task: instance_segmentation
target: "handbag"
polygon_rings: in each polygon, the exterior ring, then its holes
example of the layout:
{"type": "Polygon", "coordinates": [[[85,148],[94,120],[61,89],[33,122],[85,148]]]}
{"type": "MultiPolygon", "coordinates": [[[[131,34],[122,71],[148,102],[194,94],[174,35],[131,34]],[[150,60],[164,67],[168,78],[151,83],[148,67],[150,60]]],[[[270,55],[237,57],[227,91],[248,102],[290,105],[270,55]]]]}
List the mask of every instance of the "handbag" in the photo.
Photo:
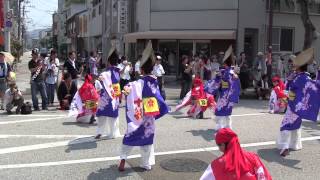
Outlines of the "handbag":
{"type": "Polygon", "coordinates": [[[23,103],[21,107],[21,114],[25,115],[30,114],[32,114],[32,108],[31,103],[27,102],[25,103],[23,103]]]}

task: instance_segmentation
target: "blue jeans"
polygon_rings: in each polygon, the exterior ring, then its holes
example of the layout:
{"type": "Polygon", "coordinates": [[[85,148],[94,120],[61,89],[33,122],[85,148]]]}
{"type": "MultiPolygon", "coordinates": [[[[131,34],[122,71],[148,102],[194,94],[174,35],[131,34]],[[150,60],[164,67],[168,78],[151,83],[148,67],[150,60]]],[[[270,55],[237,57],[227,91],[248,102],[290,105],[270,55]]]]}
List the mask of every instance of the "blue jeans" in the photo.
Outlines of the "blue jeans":
{"type": "Polygon", "coordinates": [[[47,96],[45,83],[43,81],[39,82],[32,81],[31,83],[31,87],[32,99],[34,109],[39,109],[38,100],[37,95],[39,91],[41,96],[42,102],[42,109],[46,109],[47,107],[47,96]]]}
{"type": "Polygon", "coordinates": [[[46,83],[46,88],[48,100],[48,104],[53,104],[54,102],[55,92],[56,84],[50,84],[46,83]]]}

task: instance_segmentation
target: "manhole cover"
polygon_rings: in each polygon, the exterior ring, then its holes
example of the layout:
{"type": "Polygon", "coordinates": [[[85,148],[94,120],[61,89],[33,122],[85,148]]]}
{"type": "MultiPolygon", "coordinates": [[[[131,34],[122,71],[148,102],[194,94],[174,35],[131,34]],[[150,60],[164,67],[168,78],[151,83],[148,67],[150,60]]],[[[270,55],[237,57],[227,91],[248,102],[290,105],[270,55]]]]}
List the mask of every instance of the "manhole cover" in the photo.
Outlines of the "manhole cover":
{"type": "Polygon", "coordinates": [[[201,172],[205,170],[207,168],[208,164],[205,162],[197,159],[185,158],[176,158],[174,159],[168,159],[161,162],[160,165],[163,169],[174,172],[201,172]]]}

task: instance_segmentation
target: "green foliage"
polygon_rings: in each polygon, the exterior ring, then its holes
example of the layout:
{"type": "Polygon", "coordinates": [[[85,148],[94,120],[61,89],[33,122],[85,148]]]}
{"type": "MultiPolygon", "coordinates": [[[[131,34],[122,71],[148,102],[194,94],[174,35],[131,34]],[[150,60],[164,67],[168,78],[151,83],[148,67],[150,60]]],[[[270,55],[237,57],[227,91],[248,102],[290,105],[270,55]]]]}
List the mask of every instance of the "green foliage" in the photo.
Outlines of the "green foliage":
{"type": "Polygon", "coordinates": [[[19,59],[22,54],[22,51],[23,47],[20,41],[13,39],[11,41],[11,54],[18,59],[19,59]]]}

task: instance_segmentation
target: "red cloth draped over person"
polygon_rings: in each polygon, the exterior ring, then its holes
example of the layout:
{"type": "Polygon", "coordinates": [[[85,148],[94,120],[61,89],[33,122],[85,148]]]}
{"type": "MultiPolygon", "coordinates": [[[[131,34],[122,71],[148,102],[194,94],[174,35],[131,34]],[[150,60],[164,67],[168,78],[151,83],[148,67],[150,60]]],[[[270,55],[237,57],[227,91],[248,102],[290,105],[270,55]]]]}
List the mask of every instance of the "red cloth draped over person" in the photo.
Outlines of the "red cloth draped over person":
{"type": "Polygon", "coordinates": [[[79,94],[84,105],[86,105],[86,103],[92,103],[91,105],[89,104],[87,105],[89,109],[90,109],[95,113],[97,109],[97,103],[99,99],[99,95],[95,88],[92,81],[93,81],[93,79],[91,75],[86,75],[84,84],[83,84],[79,90],[79,94]]]}
{"type": "Polygon", "coordinates": [[[272,92],[271,92],[269,104],[269,112],[272,113],[277,113],[281,112],[281,113],[285,112],[288,102],[287,100],[288,96],[286,93],[286,89],[285,85],[281,79],[277,76],[276,76],[272,78],[273,86],[272,92]]]}
{"type": "Polygon", "coordinates": [[[192,117],[196,118],[198,115],[198,118],[203,118],[203,112],[204,112],[209,108],[215,108],[216,104],[215,101],[214,96],[213,96],[209,94],[204,91],[204,85],[202,81],[199,77],[195,77],[193,81],[192,90],[188,93],[187,94],[180,104],[176,106],[176,111],[177,111],[191,104],[191,108],[188,110],[187,114],[192,117]]]}
{"type": "Polygon", "coordinates": [[[279,78],[281,77],[276,76],[272,78],[272,82],[274,83],[274,87],[273,90],[275,91],[278,98],[287,98],[287,95],[285,93],[285,89],[286,89],[285,85],[281,79],[279,78]]]}
{"type": "Polygon", "coordinates": [[[90,117],[91,119],[93,114],[94,116],[97,110],[97,106],[99,98],[99,95],[95,88],[93,84],[93,79],[91,75],[86,75],[84,84],[81,87],[76,94],[73,99],[69,113],[69,116],[76,116],[77,121],[83,123],[89,123],[90,121],[90,117]]]}
{"type": "Polygon", "coordinates": [[[201,180],[272,180],[272,178],[268,171],[258,156],[254,153],[248,152],[242,149],[239,142],[238,137],[231,129],[227,128],[221,128],[217,133],[215,139],[220,151],[222,151],[223,155],[212,162],[207,169],[200,179],[201,180]]]}

